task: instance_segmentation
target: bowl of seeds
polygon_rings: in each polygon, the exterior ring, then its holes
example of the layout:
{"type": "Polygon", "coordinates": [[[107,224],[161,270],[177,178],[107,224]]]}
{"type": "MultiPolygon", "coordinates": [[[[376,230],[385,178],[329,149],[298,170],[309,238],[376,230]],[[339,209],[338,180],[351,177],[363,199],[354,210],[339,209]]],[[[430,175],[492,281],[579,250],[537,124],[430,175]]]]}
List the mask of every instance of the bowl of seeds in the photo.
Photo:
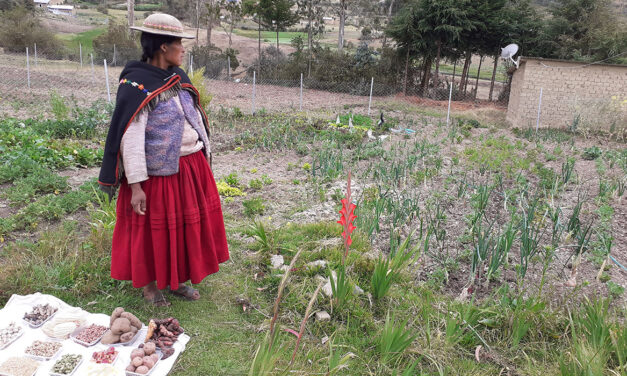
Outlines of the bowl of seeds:
{"type": "Polygon", "coordinates": [[[54,307],[49,304],[40,304],[33,306],[31,311],[24,314],[23,319],[30,327],[35,328],[39,328],[47,321],[57,312],[58,308],[54,307]]]}
{"type": "Polygon", "coordinates": [[[30,357],[36,360],[44,361],[48,361],[56,356],[61,351],[62,347],[62,343],[59,342],[35,340],[32,344],[25,349],[25,354],[30,357]]]}
{"type": "Polygon", "coordinates": [[[51,370],[50,375],[53,376],[68,376],[73,375],[83,361],[83,356],[79,354],[64,354],[56,361],[51,370]]]}
{"type": "Polygon", "coordinates": [[[0,366],[0,375],[13,376],[33,376],[37,371],[39,367],[40,363],[32,359],[25,357],[10,357],[3,362],[0,366]]]}
{"type": "Polygon", "coordinates": [[[9,325],[1,329],[0,330],[0,351],[6,348],[21,336],[24,332],[23,328],[19,325],[12,321],[9,325]]]}

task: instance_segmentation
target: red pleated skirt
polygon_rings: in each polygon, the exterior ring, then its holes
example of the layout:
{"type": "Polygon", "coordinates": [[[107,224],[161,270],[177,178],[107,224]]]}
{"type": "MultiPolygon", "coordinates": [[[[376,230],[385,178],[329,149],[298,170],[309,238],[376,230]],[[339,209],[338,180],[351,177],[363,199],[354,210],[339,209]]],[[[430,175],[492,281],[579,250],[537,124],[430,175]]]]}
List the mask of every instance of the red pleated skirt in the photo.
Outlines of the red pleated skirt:
{"type": "Polygon", "coordinates": [[[194,284],[200,283],[205,277],[218,271],[219,264],[229,260],[229,255],[220,200],[214,178],[203,152],[199,152],[179,158],[179,173],[169,176],[152,176],[141,184],[146,196],[146,214],[142,216],[135,213],[130,205],[132,193],[129,185],[124,180],[121,185],[117,203],[117,220],[113,234],[111,272],[112,278],[119,280],[132,280],[134,287],[142,287],[155,280],[159,289],[169,287],[176,290],[179,284],[190,280],[194,284]]]}

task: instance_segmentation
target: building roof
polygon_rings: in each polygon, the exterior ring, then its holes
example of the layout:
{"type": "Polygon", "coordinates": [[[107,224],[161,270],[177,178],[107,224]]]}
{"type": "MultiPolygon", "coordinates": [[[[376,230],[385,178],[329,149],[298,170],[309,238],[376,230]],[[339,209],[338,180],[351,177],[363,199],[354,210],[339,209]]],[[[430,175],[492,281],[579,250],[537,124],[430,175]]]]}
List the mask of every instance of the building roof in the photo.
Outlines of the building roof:
{"type": "Polygon", "coordinates": [[[521,56],[521,62],[529,61],[530,60],[550,63],[551,62],[563,63],[579,65],[582,67],[589,66],[606,66],[627,68],[627,65],[621,64],[615,64],[599,62],[590,62],[590,63],[583,61],[579,61],[560,59],[533,57],[521,56]]]}
{"type": "Polygon", "coordinates": [[[47,4],[51,1],[49,0],[34,0],[35,3],[40,4],[47,4]]]}
{"type": "Polygon", "coordinates": [[[74,8],[74,6],[70,5],[48,5],[48,8],[52,9],[63,10],[73,10],[74,8]]]}

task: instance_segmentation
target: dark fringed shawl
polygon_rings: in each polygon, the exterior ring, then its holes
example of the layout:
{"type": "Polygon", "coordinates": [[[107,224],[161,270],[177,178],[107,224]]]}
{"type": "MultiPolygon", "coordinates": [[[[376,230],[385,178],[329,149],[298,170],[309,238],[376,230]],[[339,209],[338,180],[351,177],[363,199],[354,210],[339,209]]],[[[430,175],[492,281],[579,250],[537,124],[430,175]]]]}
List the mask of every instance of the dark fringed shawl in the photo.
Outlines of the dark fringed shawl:
{"type": "MultiPolygon", "coordinates": [[[[190,87],[196,103],[198,103],[197,92],[193,87],[189,78],[182,69],[175,67],[165,70],[143,62],[131,61],[126,66],[120,76],[120,81],[129,80],[125,83],[120,83],[117,94],[116,105],[112,118],[106,141],[103,160],[99,178],[100,188],[111,195],[119,184],[123,174],[120,153],[120,145],[123,135],[130,124],[141,111],[151,111],[159,102],[166,101],[177,95],[183,86],[190,87]],[[130,84],[134,82],[138,85],[130,84]]],[[[209,125],[205,117],[205,126],[209,125]]]]}

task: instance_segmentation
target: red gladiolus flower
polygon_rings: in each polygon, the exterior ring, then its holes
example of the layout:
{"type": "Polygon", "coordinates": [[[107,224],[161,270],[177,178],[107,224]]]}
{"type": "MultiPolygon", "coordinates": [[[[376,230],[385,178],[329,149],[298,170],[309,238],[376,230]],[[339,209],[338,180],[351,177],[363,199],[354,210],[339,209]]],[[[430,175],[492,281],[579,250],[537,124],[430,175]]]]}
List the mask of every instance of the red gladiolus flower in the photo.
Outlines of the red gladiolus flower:
{"type": "Polygon", "coordinates": [[[347,258],[349,248],[352,242],[351,234],[356,227],[352,224],[357,217],[354,214],[354,210],[357,206],[351,202],[351,174],[350,170],[348,174],[347,185],[347,189],[345,198],[341,200],[342,204],[342,208],[339,212],[341,215],[340,220],[336,222],[343,226],[342,238],[344,239],[345,251],[343,261],[344,263],[346,256],[347,258]]]}

